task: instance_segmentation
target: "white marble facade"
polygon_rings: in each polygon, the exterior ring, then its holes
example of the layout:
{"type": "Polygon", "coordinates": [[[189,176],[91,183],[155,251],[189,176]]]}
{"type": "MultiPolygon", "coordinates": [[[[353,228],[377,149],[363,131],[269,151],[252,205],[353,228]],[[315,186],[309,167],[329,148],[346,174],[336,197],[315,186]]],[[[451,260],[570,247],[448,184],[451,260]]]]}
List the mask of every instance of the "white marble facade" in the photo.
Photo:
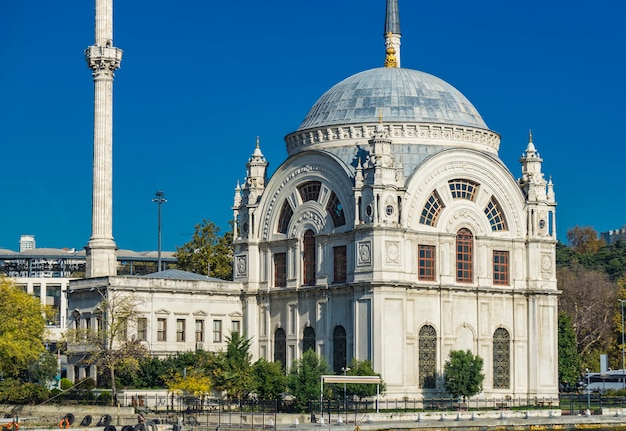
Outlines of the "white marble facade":
{"type": "MultiPolygon", "coordinates": [[[[338,372],[354,358],[371,360],[375,370],[382,374],[390,398],[441,393],[441,372],[451,350],[468,349],[485,360],[485,396],[552,397],[558,393],[555,195],[551,181],[545,179],[541,169],[542,162],[531,135],[521,159],[518,180],[498,157],[500,136],[489,129],[473,105],[455,88],[430,74],[394,66],[363,71],[341,82],[322,95],[297,130],[286,137],[288,157],[269,179],[259,141],[247,165],[247,177],[235,194],[235,280],[242,283],[246,292],[243,312],[247,334],[253,341],[253,356],[284,362],[287,366],[308,348],[314,348],[338,372]]],[[[395,53],[387,49],[387,59],[395,53]]]]}

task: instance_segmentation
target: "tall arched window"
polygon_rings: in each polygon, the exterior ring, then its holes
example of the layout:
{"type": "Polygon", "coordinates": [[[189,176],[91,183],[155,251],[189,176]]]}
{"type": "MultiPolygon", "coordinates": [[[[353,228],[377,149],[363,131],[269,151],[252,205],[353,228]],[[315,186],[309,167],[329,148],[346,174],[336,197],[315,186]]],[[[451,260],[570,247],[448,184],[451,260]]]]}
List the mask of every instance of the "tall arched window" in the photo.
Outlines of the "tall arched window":
{"type": "Polygon", "coordinates": [[[436,372],[437,350],[437,338],[435,329],[430,325],[424,325],[419,332],[419,362],[418,366],[419,372],[419,386],[422,388],[436,388],[436,372]]]}
{"type": "Polygon", "coordinates": [[[336,373],[343,373],[342,369],[346,367],[347,363],[347,347],[346,332],[343,326],[340,325],[335,327],[333,334],[333,349],[334,353],[333,362],[333,368],[336,373]]]}
{"type": "Polygon", "coordinates": [[[283,328],[279,328],[275,330],[274,338],[275,336],[274,343],[274,361],[279,361],[282,365],[283,369],[286,369],[286,334],[283,328]]]}
{"type": "Polygon", "coordinates": [[[456,281],[460,283],[473,283],[473,234],[467,229],[464,228],[459,230],[456,237],[456,281]]]}
{"type": "Polygon", "coordinates": [[[493,389],[510,389],[510,336],[508,331],[502,327],[495,330],[493,337],[493,389]]]}
{"type": "Polygon", "coordinates": [[[314,232],[311,230],[307,230],[304,235],[303,242],[303,269],[304,285],[314,285],[316,281],[315,277],[316,267],[316,241],[314,232]]]}
{"type": "Polygon", "coordinates": [[[306,352],[307,350],[311,350],[315,351],[315,330],[311,327],[309,326],[304,329],[303,340],[303,352],[306,352]]]}

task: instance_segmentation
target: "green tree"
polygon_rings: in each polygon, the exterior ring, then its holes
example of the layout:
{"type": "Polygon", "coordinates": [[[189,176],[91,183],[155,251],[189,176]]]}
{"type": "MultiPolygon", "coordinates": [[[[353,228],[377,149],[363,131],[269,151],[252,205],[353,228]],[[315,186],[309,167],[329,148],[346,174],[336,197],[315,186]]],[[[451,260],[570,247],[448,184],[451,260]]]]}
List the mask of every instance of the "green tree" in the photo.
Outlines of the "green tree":
{"type": "Polygon", "coordinates": [[[254,386],[254,390],[260,400],[276,400],[280,398],[281,394],[285,392],[287,384],[287,377],[284,372],[280,362],[270,362],[262,358],[253,364],[252,371],[254,386]]]}
{"type": "Polygon", "coordinates": [[[147,356],[147,350],[139,341],[129,340],[126,336],[128,326],[137,321],[139,302],[132,294],[124,293],[107,289],[102,293],[103,299],[94,310],[95,314],[99,315],[99,323],[96,328],[89,328],[71,329],[66,332],[66,340],[69,346],[74,345],[84,350],[87,355],[86,362],[96,365],[100,374],[105,378],[108,373],[108,383],[111,389],[113,403],[117,402],[117,391],[116,370],[119,369],[124,372],[134,372],[138,370],[140,362],[147,356]]]}
{"type": "MultiPolygon", "coordinates": [[[[368,397],[372,397],[376,395],[378,390],[380,394],[384,394],[386,388],[384,383],[382,380],[379,386],[372,384],[347,384],[346,389],[347,394],[352,397],[355,396],[361,399],[368,397]]],[[[380,376],[380,373],[375,373],[372,367],[371,361],[367,360],[360,361],[356,359],[352,359],[347,375],[352,376],[380,376]]]]}
{"type": "Polygon", "coordinates": [[[6,378],[11,377],[17,377],[26,373],[30,364],[36,363],[44,351],[43,339],[45,328],[45,319],[50,310],[42,306],[40,300],[17,287],[10,281],[4,277],[0,277],[0,331],[0,374],[6,378]]]}
{"type": "Polygon", "coordinates": [[[48,352],[42,352],[37,361],[33,362],[29,367],[29,381],[36,384],[45,385],[56,377],[59,371],[59,364],[56,356],[48,352]]]}
{"type": "Polygon", "coordinates": [[[218,278],[226,280],[232,280],[233,266],[232,268],[233,256],[233,249],[232,244],[233,236],[232,231],[226,232],[223,236],[219,236],[220,228],[208,220],[203,220],[201,223],[195,226],[195,231],[191,240],[182,246],[177,248],[176,256],[178,260],[178,267],[183,270],[218,278]]]}
{"type": "Polygon", "coordinates": [[[225,392],[229,399],[242,399],[247,397],[249,393],[253,390],[254,386],[251,362],[251,357],[249,350],[251,341],[242,336],[237,332],[233,332],[230,337],[227,337],[227,346],[226,351],[220,352],[215,356],[215,360],[213,364],[213,378],[216,389],[225,392]]]}
{"type": "Polygon", "coordinates": [[[450,352],[449,359],[444,365],[444,381],[446,389],[455,397],[462,396],[464,401],[468,398],[481,392],[483,387],[484,376],[483,372],[483,359],[479,356],[474,354],[469,350],[463,351],[458,350],[450,352]]]}
{"type": "Polygon", "coordinates": [[[578,354],[575,334],[572,326],[570,317],[566,314],[561,312],[558,318],[558,369],[560,382],[574,387],[578,382],[581,365],[580,355],[578,354]]]}
{"type": "Polygon", "coordinates": [[[570,228],[567,232],[567,238],[572,248],[577,252],[583,254],[592,254],[597,253],[604,244],[603,240],[598,238],[598,234],[596,230],[589,226],[581,227],[577,225],[573,228],[570,228]]]}
{"type": "Polygon", "coordinates": [[[302,357],[294,362],[288,377],[288,387],[290,392],[294,397],[294,406],[297,411],[301,412],[306,411],[309,401],[319,399],[320,393],[320,379],[322,375],[329,374],[329,367],[324,358],[319,357],[313,350],[308,350],[303,353],[302,357]]]}

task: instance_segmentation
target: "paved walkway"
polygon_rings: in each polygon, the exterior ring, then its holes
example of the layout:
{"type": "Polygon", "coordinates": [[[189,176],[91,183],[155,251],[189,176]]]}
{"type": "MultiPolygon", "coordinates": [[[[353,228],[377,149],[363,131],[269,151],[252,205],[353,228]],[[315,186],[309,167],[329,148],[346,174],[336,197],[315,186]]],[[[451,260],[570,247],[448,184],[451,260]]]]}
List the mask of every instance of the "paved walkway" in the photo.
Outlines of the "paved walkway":
{"type": "MultiPolygon", "coordinates": [[[[447,417],[443,420],[431,417],[425,419],[394,421],[364,422],[358,425],[361,431],[397,430],[425,430],[429,429],[444,430],[448,429],[457,431],[468,430],[532,430],[536,431],[545,430],[582,429],[603,429],[615,427],[626,427],[626,416],[593,415],[589,416],[576,416],[532,417],[527,418],[521,417],[481,418],[463,418],[459,419],[447,417]]],[[[315,424],[307,423],[288,425],[280,424],[275,427],[278,431],[311,430],[353,431],[356,427],[354,423],[315,424]]]]}

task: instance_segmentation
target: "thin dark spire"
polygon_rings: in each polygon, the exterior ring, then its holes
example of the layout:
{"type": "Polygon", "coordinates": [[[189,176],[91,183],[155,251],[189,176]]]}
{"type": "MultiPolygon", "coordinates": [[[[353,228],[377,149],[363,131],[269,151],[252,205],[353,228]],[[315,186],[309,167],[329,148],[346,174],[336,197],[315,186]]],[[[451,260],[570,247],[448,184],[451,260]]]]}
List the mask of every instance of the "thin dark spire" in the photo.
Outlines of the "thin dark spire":
{"type": "Polygon", "coordinates": [[[386,35],[389,33],[400,35],[401,33],[400,22],[400,18],[398,4],[398,0],[387,0],[386,7],[386,13],[384,35],[386,35]]]}

